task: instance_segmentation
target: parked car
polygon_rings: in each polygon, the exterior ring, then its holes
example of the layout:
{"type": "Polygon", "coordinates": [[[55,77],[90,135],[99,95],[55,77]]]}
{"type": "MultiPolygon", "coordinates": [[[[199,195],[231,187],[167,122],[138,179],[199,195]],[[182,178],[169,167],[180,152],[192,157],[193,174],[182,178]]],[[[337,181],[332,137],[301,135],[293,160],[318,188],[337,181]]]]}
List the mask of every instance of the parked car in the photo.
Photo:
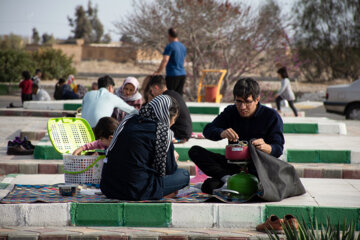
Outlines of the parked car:
{"type": "Polygon", "coordinates": [[[341,114],[346,116],[346,119],[353,119],[360,120],[360,79],[359,79],[350,84],[329,86],[326,92],[326,101],[324,101],[324,105],[327,112],[331,112],[341,114]]]}

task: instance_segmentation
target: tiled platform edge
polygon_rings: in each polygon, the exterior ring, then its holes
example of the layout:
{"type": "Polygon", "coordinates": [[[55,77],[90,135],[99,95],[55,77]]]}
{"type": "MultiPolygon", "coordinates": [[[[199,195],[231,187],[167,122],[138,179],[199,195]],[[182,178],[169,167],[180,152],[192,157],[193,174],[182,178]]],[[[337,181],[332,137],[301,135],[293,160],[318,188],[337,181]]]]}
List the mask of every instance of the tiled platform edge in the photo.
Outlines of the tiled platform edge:
{"type": "Polygon", "coordinates": [[[137,227],[164,227],[187,228],[239,228],[246,229],[253,228],[272,214],[282,217],[286,214],[292,214],[300,219],[304,218],[306,222],[317,220],[318,224],[325,224],[329,216],[331,223],[342,225],[345,219],[356,223],[357,230],[359,230],[360,214],[360,208],[332,207],[304,206],[289,206],[265,204],[194,204],[168,203],[56,203],[54,204],[4,204],[0,205],[0,216],[5,216],[0,219],[0,226],[39,226],[43,227],[50,226],[114,226],[137,227]]]}

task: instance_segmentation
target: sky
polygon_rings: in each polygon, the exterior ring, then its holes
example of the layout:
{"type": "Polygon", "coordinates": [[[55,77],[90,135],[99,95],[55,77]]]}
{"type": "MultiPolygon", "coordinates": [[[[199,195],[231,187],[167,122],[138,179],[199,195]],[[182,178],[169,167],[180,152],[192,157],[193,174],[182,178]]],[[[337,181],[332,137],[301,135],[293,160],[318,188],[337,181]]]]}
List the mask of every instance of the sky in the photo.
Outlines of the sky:
{"type": "MultiPolygon", "coordinates": [[[[19,35],[30,38],[32,34],[32,28],[36,28],[41,36],[44,33],[53,34],[55,38],[64,39],[68,38],[71,34],[71,28],[68,23],[67,17],[69,16],[73,18],[74,16],[76,6],[80,5],[87,6],[88,0],[0,0],[0,35],[13,33],[19,35]]],[[[100,20],[104,26],[105,33],[110,33],[113,41],[119,41],[120,35],[115,32],[114,23],[120,20],[133,11],[133,0],[91,0],[92,4],[98,6],[98,15],[100,20]]],[[[265,0],[232,0],[233,2],[240,1],[256,7],[265,0]]],[[[289,9],[292,5],[286,0],[278,0],[281,5],[289,9]]],[[[154,1],[152,0],[144,0],[147,1],[154,1]]]]}

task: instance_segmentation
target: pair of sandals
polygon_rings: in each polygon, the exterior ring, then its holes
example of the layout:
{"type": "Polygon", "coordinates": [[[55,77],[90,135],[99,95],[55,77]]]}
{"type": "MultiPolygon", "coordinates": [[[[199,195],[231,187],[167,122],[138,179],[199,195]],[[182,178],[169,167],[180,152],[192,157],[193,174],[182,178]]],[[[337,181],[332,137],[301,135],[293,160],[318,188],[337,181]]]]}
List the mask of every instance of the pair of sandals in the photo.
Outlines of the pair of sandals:
{"type": "Polygon", "coordinates": [[[291,229],[298,229],[299,224],[297,220],[293,215],[288,214],[286,215],[285,215],[283,219],[281,219],[277,216],[275,215],[271,215],[264,223],[260,224],[256,227],[256,230],[262,232],[266,232],[266,230],[281,233],[284,231],[283,227],[287,228],[288,227],[291,229]]]}

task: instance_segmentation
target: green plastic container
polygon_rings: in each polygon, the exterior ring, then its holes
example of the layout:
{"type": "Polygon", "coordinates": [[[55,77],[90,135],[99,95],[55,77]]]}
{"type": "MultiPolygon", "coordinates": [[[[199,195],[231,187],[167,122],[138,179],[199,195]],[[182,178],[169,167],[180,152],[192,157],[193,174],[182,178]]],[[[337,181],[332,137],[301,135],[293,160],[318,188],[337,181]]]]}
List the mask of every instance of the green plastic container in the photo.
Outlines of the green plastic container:
{"type": "Polygon", "coordinates": [[[258,189],[258,180],[254,175],[243,172],[238,173],[240,174],[236,174],[230,177],[227,182],[227,188],[231,190],[237,191],[240,194],[235,194],[231,197],[247,200],[251,198],[257,193],[258,189]]]}

